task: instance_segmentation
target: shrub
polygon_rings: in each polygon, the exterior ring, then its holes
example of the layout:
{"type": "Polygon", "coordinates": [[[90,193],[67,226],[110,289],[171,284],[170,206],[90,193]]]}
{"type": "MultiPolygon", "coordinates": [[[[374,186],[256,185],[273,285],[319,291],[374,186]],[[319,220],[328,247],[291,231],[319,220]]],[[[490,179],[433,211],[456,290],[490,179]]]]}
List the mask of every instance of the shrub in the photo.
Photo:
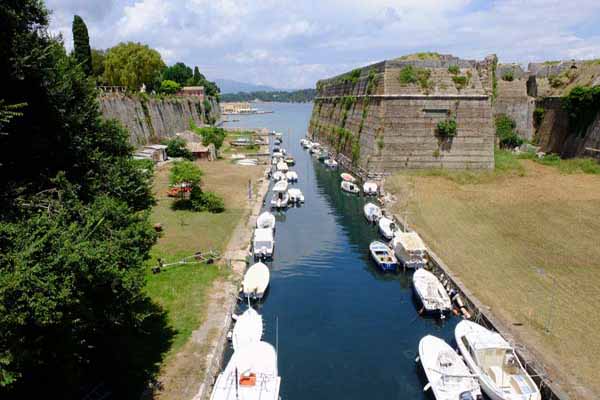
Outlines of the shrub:
{"type": "Polygon", "coordinates": [[[558,88],[562,87],[565,83],[560,76],[554,75],[549,75],[548,78],[549,83],[552,88],[558,88]]]}
{"type": "Polygon", "coordinates": [[[576,135],[580,137],[584,136],[589,126],[595,118],[600,108],[600,86],[588,87],[577,86],[570,91],[562,100],[562,105],[569,115],[569,127],[573,130],[576,135]]]}
{"type": "Polygon", "coordinates": [[[183,138],[176,137],[175,138],[163,141],[163,144],[167,145],[166,153],[168,157],[178,158],[179,157],[184,158],[188,160],[192,160],[193,156],[191,152],[186,148],[186,142],[183,138]]]}
{"type": "Polygon", "coordinates": [[[225,209],[224,202],[222,198],[214,193],[210,192],[205,192],[197,190],[195,191],[193,190],[190,197],[191,205],[191,209],[198,212],[207,211],[214,213],[222,213],[225,209]]]}
{"type": "Polygon", "coordinates": [[[520,145],[524,142],[522,138],[517,134],[515,130],[516,126],[515,121],[503,114],[497,116],[495,120],[496,130],[496,134],[499,139],[500,146],[504,148],[513,148],[520,145]]]}
{"type": "Polygon", "coordinates": [[[187,160],[177,161],[173,163],[170,173],[170,178],[169,180],[172,185],[180,184],[185,182],[190,184],[192,187],[200,185],[203,173],[201,169],[194,163],[187,160]]]}
{"type": "Polygon", "coordinates": [[[355,69],[348,73],[342,77],[342,81],[346,83],[349,82],[353,84],[353,85],[357,83],[360,77],[361,73],[361,69],[355,69]]]}
{"type": "Polygon", "coordinates": [[[460,73],[460,69],[458,65],[450,65],[448,68],[448,72],[454,75],[456,75],[460,73]]]}
{"type": "Polygon", "coordinates": [[[533,113],[533,117],[534,123],[536,128],[540,126],[542,122],[543,118],[545,114],[545,109],[540,107],[537,108],[536,107],[533,113]]]}
{"type": "Polygon", "coordinates": [[[452,79],[457,89],[460,90],[467,86],[469,81],[468,77],[464,76],[453,76],[452,79]]]}
{"type": "Polygon", "coordinates": [[[510,71],[507,71],[502,75],[502,79],[509,82],[514,80],[514,73],[512,70],[508,70],[510,71]]]}
{"type": "Polygon", "coordinates": [[[419,83],[422,89],[429,89],[432,85],[429,79],[431,75],[431,71],[426,68],[420,68],[409,65],[401,69],[398,79],[402,85],[414,84],[419,83]]]}
{"type": "Polygon", "coordinates": [[[165,94],[174,94],[178,92],[181,88],[181,87],[177,82],[170,80],[163,80],[160,85],[159,92],[165,94]]]}
{"type": "Polygon", "coordinates": [[[455,118],[452,118],[441,121],[438,122],[436,132],[437,130],[438,135],[445,137],[451,138],[455,136],[456,136],[457,130],[457,124],[455,118]]]}
{"type": "Polygon", "coordinates": [[[192,127],[194,132],[202,137],[202,142],[205,147],[210,144],[214,145],[216,149],[220,149],[222,147],[226,134],[225,130],[223,128],[213,127],[204,127],[200,128],[196,127],[192,127]]]}

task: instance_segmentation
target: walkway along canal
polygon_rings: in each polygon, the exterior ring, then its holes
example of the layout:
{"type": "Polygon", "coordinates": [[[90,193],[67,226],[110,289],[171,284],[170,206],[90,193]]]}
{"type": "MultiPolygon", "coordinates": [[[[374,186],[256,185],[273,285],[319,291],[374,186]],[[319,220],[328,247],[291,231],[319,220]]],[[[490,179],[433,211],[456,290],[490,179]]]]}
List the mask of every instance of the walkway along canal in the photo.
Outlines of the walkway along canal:
{"type": "Polygon", "coordinates": [[[415,363],[418,343],[425,334],[433,334],[453,344],[453,331],[460,318],[451,317],[443,321],[419,316],[411,288],[411,272],[382,274],[369,257],[368,244],[379,237],[376,227],[367,223],[361,210],[367,199],[340,191],[339,171],[327,169],[300,146],[299,141],[305,134],[312,105],[273,104],[274,113],[267,116],[241,118],[238,126],[262,126],[284,132],[282,147],[297,160],[293,169],[299,174],[299,183],[292,185],[301,189],[305,197],[305,205],[277,213],[274,260],[270,262],[271,280],[268,295],[257,307],[265,322],[264,340],[275,345],[278,341],[279,373],[282,379],[280,396],[283,400],[318,399],[432,399],[431,395],[422,391],[427,382],[419,365],[415,363]]]}

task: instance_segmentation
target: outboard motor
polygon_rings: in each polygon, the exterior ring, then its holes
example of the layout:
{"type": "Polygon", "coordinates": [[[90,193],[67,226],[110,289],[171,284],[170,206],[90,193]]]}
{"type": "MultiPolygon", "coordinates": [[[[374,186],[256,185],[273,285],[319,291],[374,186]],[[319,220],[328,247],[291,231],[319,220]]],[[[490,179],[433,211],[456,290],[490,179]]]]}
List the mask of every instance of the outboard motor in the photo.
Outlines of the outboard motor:
{"type": "Polygon", "coordinates": [[[462,392],[459,396],[459,400],[475,400],[473,397],[471,392],[467,391],[468,392],[462,392]]]}

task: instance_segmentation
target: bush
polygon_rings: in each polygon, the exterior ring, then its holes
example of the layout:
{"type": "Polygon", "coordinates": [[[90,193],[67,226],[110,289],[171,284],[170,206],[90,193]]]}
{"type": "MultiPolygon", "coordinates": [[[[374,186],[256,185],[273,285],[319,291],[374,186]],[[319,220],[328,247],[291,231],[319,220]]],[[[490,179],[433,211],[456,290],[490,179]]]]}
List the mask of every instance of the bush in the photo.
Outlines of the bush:
{"type": "Polygon", "coordinates": [[[167,146],[166,152],[168,157],[178,158],[180,157],[189,160],[193,160],[193,156],[191,152],[187,149],[185,140],[176,136],[175,138],[161,142],[167,146]]]}
{"type": "Polygon", "coordinates": [[[455,119],[451,118],[443,121],[438,122],[437,127],[437,131],[438,135],[445,137],[451,138],[455,136],[456,136],[457,130],[457,124],[455,119]]]}
{"type": "Polygon", "coordinates": [[[536,129],[537,128],[541,125],[543,118],[545,114],[545,109],[540,107],[537,108],[536,107],[533,113],[533,118],[536,129]]]}
{"type": "Polygon", "coordinates": [[[160,85],[159,92],[165,94],[174,94],[178,92],[181,88],[181,87],[177,82],[170,80],[163,80],[160,85]]]}
{"type": "Polygon", "coordinates": [[[509,82],[514,80],[514,73],[512,70],[508,70],[510,71],[507,71],[503,74],[502,79],[509,82]]]}
{"type": "Polygon", "coordinates": [[[179,161],[173,163],[170,173],[170,177],[169,180],[172,185],[175,185],[183,183],[188,183],[192,186],[199,186],[201,182],[201,178],[203,174],[202,170],[194,163],[187,160],[179,161]]]}
{"type": "Polygon", "coordinates": [[[458,65],[450,65],[448,68],[448,72],[454,75],[456,75],[460,73],[460,69],[458,65]]]}
{"type": "Polygon", "coordinates": [[[217,150],[221,148],[223,144],[226,134],[225,130],[223,128],[213,127],[203,127],[201,128],[193,126],[192,128],[194,132],[202,137],[202,142],[204,146],[211,144],[213,144],[217,150]]]}
{"type": "Polygon", "coordinates": [[[562,100],[562,105],[569,115],[569,126],[578,137],[583,137],[591,123],[594,121],[600,108],[600,86],[588,87],[577,86],[570,91],[562,100]]]}
{"type": "Polygon", "coordinates": [[[467,86],[469,80],[468,77],[464,76],[453,76],[452,79],[457,89],[460,90],[467,86]]]}
{"type": "Polygon", "coordinates": [[[356,69],[354,70],[342,77],[342,81],[346,83],[349,82],[355,85],[358,81],[360,77],[361,73],[361,69],[356,69]]]}
{"type": "Polygon", "coordinates": [[[516,124],[512,119],[505,115],[502,114],[497,116],[495,120],[496,130],[496,134],[499,139],[500,147],[507,148],[513,148],[519,146],[524,143],[523,139],[515,132],[516,124]]]}
{"type": "Polygon", "coordinates": [[[416,67],[409,65],[401,69],[398,79],[402,85],[414,84],[419,83],[422,89],[428,89],[431,87],[431,83],[429,79],[431,75],[431,71],[429,69],[416,67]]]}
{"type": "Polygon", "coordinates": [[[212,213],[222,213],[225,209],[224,202],[221,197],[211,192],[203,192],[199,186],[194,186],[191,191],[189,199],[179,199],[173,202],[172,207],[175,210],[187,210],[197,212],[201,212],[208,211],[212,213]]]}
{"type": "Polygon", "coordinates": [[[548,78],[549,83],[552,88],[558,88],[562,87],[565,83],[560,76],[554,75],[549,75],[548,78]]]}

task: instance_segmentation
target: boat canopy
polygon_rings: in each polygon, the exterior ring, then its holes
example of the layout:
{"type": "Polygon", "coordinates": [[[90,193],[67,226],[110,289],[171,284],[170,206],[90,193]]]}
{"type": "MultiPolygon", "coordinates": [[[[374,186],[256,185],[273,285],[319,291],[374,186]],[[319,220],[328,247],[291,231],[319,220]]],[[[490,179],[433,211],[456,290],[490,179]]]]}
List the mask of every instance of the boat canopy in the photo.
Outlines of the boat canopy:
{"type": "Polygon", "coordinates": [[[399,243],[405,250],[410,252],[415,251],[425,251],[426,249],[425,244],[417,233],[413,231],[407,232],[397,231],[393,243],[394,248],[399,243]]]}
{"type": "Polygon", "coordinates": [[[257,228],[259,229],[255,229],[254,240],[256,242],[272,242],[273,240],[273,232],[271,228],[257,228]]]}
{"type": "Polygon", "coordinates": [[[499,348],[504,349],[511,350],[512,348],[508,342],[499,334],[495,332],[490,331],[478,330],[474,330],[469,332],[465,335],[469,343],[474,350],[496,349],[499,348]]]}

